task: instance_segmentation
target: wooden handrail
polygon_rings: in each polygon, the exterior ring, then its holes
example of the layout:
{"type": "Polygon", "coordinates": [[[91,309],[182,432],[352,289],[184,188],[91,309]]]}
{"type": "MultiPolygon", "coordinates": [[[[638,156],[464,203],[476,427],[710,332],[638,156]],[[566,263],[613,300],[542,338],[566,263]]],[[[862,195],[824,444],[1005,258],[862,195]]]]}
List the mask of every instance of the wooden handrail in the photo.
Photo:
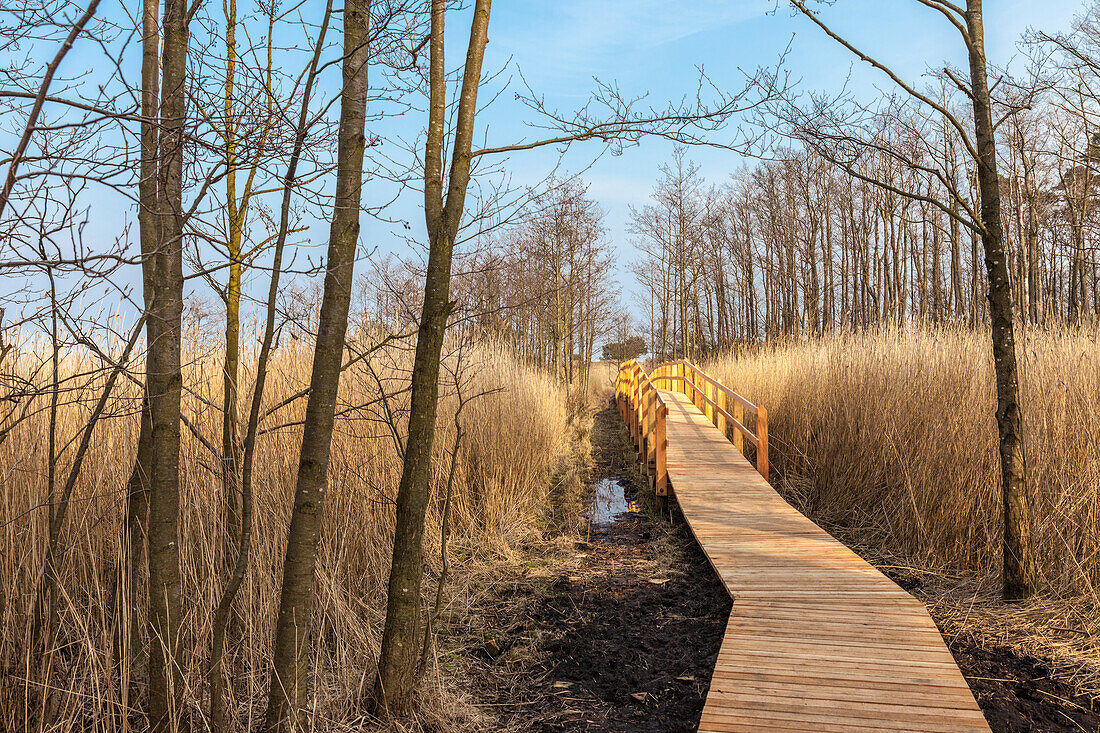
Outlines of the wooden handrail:
{"type": "Polygon", "coordinates": [[[666,424],[668,408],[659,390],[647,374],[634,359],[620,365],[616,386],[616,402],[638,450],[640,463],[643,471],[651,476],[656,496],[668,496],[667,449],[668,444],[666,424]]]}
{"type": "MultiPolygon", "coordinates": [[[[725,385],[689,361],[685,360],[678,360],[678,361],[662,363],[654,367],[654,372],[664,367],[683,365],[690,369],[697,374],[714,387],[724,392],[738,402],[744,407],[755,414],[758,406],[725,385]]],[[[674,376],[664,377],[658,376],[657,379],[664,379],[678,381],[687,381],[687,376],[674,376]]]]}
{"type": "MultiPolygon", "coordinates": [[[[630,384],[629,394],[641,399],[643,392],[651,389],[659,395],[655,388],[658,383],[667,383],[669,389],[687,394],[690,383],[692,400],[707,417],[730,440],[727,426],[732,425],[733,431],[732,441],[737,449],[743,451],[743,440],[747,440],[756,450],[756,469],[767,480],[769,475],[767,412],[765,406],[756,404],[729,388],[688,360],[682,359],[653,366],[653,376],[648,375],[634,359],[620,366],[619,385],[630,384]],[[755,433],[744,424],[743,411],[747,411],[755,416],[755,433]],[[729,411],[729,400],[733,401],[733,413],[729,411]],[[640,390],[635,385],[643,382],[646,386],[640,390]],[[716,398],[720,395],[724,398],[721,403],[716,398]],[[674,374],[678,368],[683,374],[674,374]],[[678,383],[682,389],[675,389],[678,383]]],[[[639,402],[633,399],[627,409],[636,410],[639,402]]],[[[632,434],[638,442],[636,432],[632,427],[632,434]]],[[[659,404],[667,411],[662,399],[659,404]]],[[[617,398],[621,393],[617,385],[617,398]]],[[[624,411],[624,420],[629,416],[624,411]]]]}

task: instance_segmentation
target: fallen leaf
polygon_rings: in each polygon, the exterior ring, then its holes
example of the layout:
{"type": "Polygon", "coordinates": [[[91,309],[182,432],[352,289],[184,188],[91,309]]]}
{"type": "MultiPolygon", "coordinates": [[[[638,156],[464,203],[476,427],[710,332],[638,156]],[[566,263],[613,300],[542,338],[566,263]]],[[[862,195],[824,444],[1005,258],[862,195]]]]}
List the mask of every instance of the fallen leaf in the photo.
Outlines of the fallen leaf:
{"type": "Polygon", "coordinates": [[[637,692],[635,693],[631,693],[631,697],[637,701],[643,703],[647,702],[649,696],[648,693],[642,692],[637,692]]]}
{"type": "Polygon", "coordinates": [[[648,580],[648,582],[655,585],[662,585],[667,583],[671,580],[667,578],[662,579],[656,578],[652,578],[648,580]]]}
{"type": "Polygon", "coordinates": [[[684,676],[680,676],[675,679],[683,682],[692,682],[696,680],[695,676],[691,675],[686,675],[684,676]]]}
{"type": "Polygon", "coordinates": [[[557,681],[553,683],[552,687],[556,689],[567,689],[571,687],[573,683],[565,681],[557,681]]]}

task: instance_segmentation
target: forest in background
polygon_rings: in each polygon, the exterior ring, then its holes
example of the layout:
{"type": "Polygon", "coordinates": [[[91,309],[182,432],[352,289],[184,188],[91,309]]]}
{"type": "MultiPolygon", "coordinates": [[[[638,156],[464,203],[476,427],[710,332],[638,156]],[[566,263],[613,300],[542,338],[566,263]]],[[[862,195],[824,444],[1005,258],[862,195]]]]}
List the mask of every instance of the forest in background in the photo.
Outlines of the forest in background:
{"type": "MultiPolygon", "coordinates": [[[[680,149],[662,169],[649,204],[632,211],[632,237],[641,255],[631,266],[642,291],[634,294],[654,356],[712,354],[756,339],[803,338],[890,325],[963,323],[973,328],[988,322],[987,279],[980,233],[964,221],[981,207],[975,165],[960,132],[946,116],[901,94],[871,106],[840,94],[827,106],[820,100],[788,99],[761,114],[768,126],[802,145],[777,151],[720,181],[704,181],[689,149],[680,149]]],[[[1090,4],[1068,33],[1051,35],[1035,30],[1021,40],[1020,70],[996,72],[995,116],[1006,256],[1013,300],[1022,321],[1045,326],[1094,322],[1100,310],[1100,270],[1097,260],[1100,202],[1100,9],[1090,4]]],[[[968,96],[948,69],[924,93],[959,118],[964,117],[968,96]]]]}

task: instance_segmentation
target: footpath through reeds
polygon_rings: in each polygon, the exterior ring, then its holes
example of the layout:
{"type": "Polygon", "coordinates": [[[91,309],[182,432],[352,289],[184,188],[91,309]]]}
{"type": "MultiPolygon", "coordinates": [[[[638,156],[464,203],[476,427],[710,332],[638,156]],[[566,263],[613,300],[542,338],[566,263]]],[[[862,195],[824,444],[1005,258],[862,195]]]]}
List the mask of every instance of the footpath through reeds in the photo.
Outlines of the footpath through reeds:
{"type": "Polygon", "coordinates": [[[884,330],[754,346],[713,359],[705,366],[715,377],[768,408],[773,482],[788,500],[838,536],[893,572],[920,572],[922,593],[943,619],[984,627],[992,634],[1064,667],[1078,685],[1095,695],[1100,689],[1100,442],[1100,328],[1024,329],[1018,338],[1028,471],[1034,521],[1034,551],[1044,595],[1029,603],[1007,607],[998,601],[1001,511],[993,371],[988,335],[963,328],[884,330]]]}

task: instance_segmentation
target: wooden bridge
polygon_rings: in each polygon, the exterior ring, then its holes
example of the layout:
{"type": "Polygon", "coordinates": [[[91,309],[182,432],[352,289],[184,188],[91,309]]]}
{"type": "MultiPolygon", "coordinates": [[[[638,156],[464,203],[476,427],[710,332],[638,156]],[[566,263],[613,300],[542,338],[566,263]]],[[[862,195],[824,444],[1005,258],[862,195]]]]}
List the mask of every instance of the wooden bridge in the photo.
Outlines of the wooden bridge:
{"type": "Polygon", "coordinates": [[[768,483],[767,411],[727,388],[687,361],[660,365],[649,375],[634,361],[621,365],[615,399],[637,445],[643,470],[649,473],[660,497],[674,493],[696,539],[734,600],[698,730],[709,732],[752,731],[911,731],[915,733],[990,731],[985,720],[932,619],[918,601],[783,500],[768,483]],[[756,459],[755,470],[741,449],[756,459]]]}

